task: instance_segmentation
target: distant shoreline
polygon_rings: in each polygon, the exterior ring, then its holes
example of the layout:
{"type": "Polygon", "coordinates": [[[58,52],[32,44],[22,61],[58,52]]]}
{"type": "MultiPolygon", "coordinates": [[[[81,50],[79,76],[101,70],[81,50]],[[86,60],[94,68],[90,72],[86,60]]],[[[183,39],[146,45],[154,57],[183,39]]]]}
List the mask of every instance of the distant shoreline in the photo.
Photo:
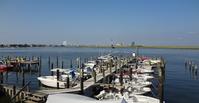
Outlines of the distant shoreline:
{"type": "Polygon", "coordinates": [[[55,48],[53,47],[57,48],[55,47],[69,48],[73,48],[71,47],[76,48],[143,48],[158,49],[186,49],[195,50],[199,50],[199,46],[168,46],[170,45],[166,46],[152,46],[142,45],[126,46],[117,46],[111,45],[113,46],[108,45],[110,46],[100,45],[66,45],[68,46],[60,45],[53,45],[37,44],[14,44],[6,45],[2,44],[1,43],[0,48],[39,48],[50,47],[55,48]]]}
{"type": "MultiPolygon", "coordinates": [[[[195,50],[199,50],[199,46],[114,46],[114,48],[144,48],[148,49],[146,48],[153,49],[186,49],[195,50]]],[[[79,47],[86,48],[112,48],[112,46],[81,46],[79,47]]]]}

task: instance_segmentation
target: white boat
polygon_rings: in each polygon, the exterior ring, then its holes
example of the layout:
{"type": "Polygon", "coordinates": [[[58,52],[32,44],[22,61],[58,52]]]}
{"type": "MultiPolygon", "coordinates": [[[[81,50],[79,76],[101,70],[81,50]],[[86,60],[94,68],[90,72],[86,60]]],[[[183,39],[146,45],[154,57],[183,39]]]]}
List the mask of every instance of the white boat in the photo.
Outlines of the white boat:
{"type": "MultiPolygon", "coordinates": [[[[66,88],[67,81],[66,79],[68,76],[70,81],[68,82],[73,82],[71,81],[75,80],[76,76],[78,73],[74,72],[73,70],[65,69],[57,68],[55,68],[50,71],[54,72],[57,72],[58,69],[60,74],[61,73],[59,80],[57,80],[57,76],[56,75],[50,76],[41,76],[36,78],[42,83],[40,84],[42,84],[49,87],[56,88],[57,88],[57,85],[59,85],[59,88],[66,88]]],[[[53,73],[55,74],[57,73],[53,73]]]]}
{"type": "Polygon", "coordinates": [[[66,88],[66,82],[62,81],[57,81],[57,76],[42,76],[37,78],[41,83],[42,84],[49,87],[57,88],[57,83],[59,83],[59,88],[66,88]]]}
{"type": "Polygon", "coordinates": [[[134,95],[138,95],[145,94],[152,91],[151,90],[149,87],[137,87],[129,86],[124,88],[131,94],[129,94],[130,96],[134,95]]]}
{"type": "Polygon", "coordinates": [[[152,66],[150,65],[145,65],[141,64],[143,65],[138,66],[138,69],[146,69],[151,70],[152,68],[152,66]]]}
{"type": "Polygon", "coordinates": [[[138,68],[140,69],[134,69],[133,72],[142,73],[153,73],[154,71],[155,70],[145,69],[138,68]]]}
{"type": "Polygon", "coordinates": [[[136,95],[130,96],[130,98],[124,98],[122,95],[120,98],[116,99],[109,99],[97,100],[93,98],[87,97],[82,95],[72,94],[66,93],[64,94],[52,94],[48,96],[46,103],[159,103],[159,100],[158,99],[146,96],[136,95]]]}
{"type": "Polygon", "coordinates": [[[96,61],[89,61],[85,63],[84,62],[85,67],[88,67],[92,69],[92,67],[93,69],[96,64],[96,61]]]}
{"type": "Polygon", "coordinates": [[[146,81],[141,81],[135,82],[137,81],[134,81],[130,82],[130,86],[131,85],[135,87],[144,87],[152,85],[152,82],[146,81]]]}
{"type": "Polygon", "coordinates": [[[95,69],[96,63],[96,61],[89,61],[86,63],[84,63],[85,67],[84,68],[84,73],[89,75],[92,74],[93,69],[95,69]]]}
{"type": "Polygon", "coordinates": [[[147,64],[152,65],[160,63],[162,61],[160,59],[154,60],[156,59],[147,59],[143,61],[143,64],[147,64]]]}
{"type": "Polygon", "coordinates": [[[106,55],[98,57],[98,60],[105,62],[108,62],[112,59],[114,58],[109,54],[107,55],[106,55]]]}
{"type": "Polygon", "coordinates": [[[142,74],[133,74],[132,77],[133,78],[137,79],[150,80],[154,78],[153,76],[142,74]]]}

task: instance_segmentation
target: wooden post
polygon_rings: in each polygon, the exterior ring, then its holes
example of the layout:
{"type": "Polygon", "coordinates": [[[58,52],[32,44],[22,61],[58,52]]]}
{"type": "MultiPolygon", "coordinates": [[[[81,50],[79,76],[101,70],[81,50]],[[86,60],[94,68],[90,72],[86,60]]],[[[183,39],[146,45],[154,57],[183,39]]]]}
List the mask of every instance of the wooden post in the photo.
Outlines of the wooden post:
{"type": "Polygon", "coordinates": [[[120,67],[120,85],[123,86],[123,69],[124,68],[120,67]]]}
{"type": "Polygon", "coordinates": [[[70,68],[73,68],[72,58],[70,61],[70,68]]]}
{"type": "Polygon", "coordinates": [[[117,69],[118,65],[117,60],[115,62],[115,72],[118,73],[118,67],[117,69]]]}
{"type": "Polygon", "coordinates": [[[70,82],[69,77],[66,78],[67,84],[66,88],[67,87],[68,89],[70,86],[70,82]]]}
{"type": "Polygon", "coordinates": [[[64,61],[62,59],[62,68],[64,68],[64,61]]]}
{"type": "Polygon", "coordinates": [[[31,72],[31,64],[27,64],[28,66],[28,71],[31,72]]]}
{"type": "Polygon", "coordinates": [[[58,83],[59,79],[59,70],[57,70],[57,89],[59,89],[59,81],[58,83]]]}
{"type": "Polygon", "coordinates": [[[106,82],[105,73],[104,67],[102,67],[103,79],[103,83],[105,83],[106,82]]]}
{"type": "Polygon", "coordinates": [[[0,72],[1,79],[0,77],[1,80],[1,83],[3,83],[3,72],[0,72]]]}
{"type": "Polygon", "coordinates": [[[50,69],[50,64],[51,60],[50,55],[48,58],[48,63],[50,69]]]}
{"type": "Polygon", "coordinates": [[[82,63],[81,70],[81,75],[80,84],[81,94],[84,94],[84,86],[83,81],[84,83],[83,75],[84,77],[84,69],[83,71],[84,67],[82,63]]]}
{"type": "Polygon", "coordinates": [[[93,73],[94,83],[96,83],[96,72],[93,68],[93,73]]]}
{"type": "Polygon", "coordinates": [[[22,71],[22,86],[26,85],[25,84],[25,74],[23,69],[22,71]]]}
{"type": "Polygon", "coordinates": [[[129,70],[129,76],[131,82],[132,80],[132,67],[130,67],[129,70]]]}
{"type": "Polygon", "coordinates": [[[59,65],[58,56],[57,57],[57,62],[56,60],[57,65],[56,65],[58,69],[59,65]]]}
{"type": "MultiPolygon", "coordinates": [[[[54,67],[53,62],[51,65],[51,69],[55,68],[54,67]]],[[[52,70],[51,72],[51,76],[53,76],[54,75],[52,70]]]]}
{"type": "MultiPolygon", "coordinates": [[[[14,84],[13,89],[13,96],[17,95],[16,94],[16,86],[14,84]]],[[[15,97],[14,100],[13,102],[15,102],[15,97]]]]}
{"type": "Polygon", "coordinates": [[[40,55],[39,64],[39,76],[41,76],[41,72],[42,64],[41,56],[40,55]]]}

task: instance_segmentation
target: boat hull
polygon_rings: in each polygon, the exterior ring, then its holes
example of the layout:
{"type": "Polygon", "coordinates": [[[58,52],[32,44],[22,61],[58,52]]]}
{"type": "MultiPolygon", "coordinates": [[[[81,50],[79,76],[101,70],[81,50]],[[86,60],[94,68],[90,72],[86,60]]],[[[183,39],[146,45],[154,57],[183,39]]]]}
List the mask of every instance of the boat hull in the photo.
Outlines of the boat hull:
{"type": "Polygon", "coordinates": [[[57,88],[57,85],[59,85],[59,88],[65,88],[66,86],[66,82],[58,81],[57,80],[55,76],[44,76],[36,78],[41,82],[42,85],[53,88],[57,88]]]}

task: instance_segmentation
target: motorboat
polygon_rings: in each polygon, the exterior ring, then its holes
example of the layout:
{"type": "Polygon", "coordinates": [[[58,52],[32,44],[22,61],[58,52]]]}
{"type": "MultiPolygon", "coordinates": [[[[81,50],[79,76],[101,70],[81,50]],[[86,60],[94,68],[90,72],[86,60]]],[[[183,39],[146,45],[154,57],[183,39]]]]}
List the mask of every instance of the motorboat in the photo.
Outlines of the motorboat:
{"type": "Polygon", "coordinates": [[[148,81],[132,81],[128,84],[133,86],[136,87],[144,87],[152,85],[152,82],[148,81]]]}
{"type": "Polygon", "coordinates": [[[149,87],[139,87],[129,86],[124,88],[129,92],[129,95],[138,95],[145,94],[152,91],[151,90],[149,87]]]}
{"type": "Polygon", "coordinates": [[[0,61],[0,72],[4,72],[13,67],[12,65],[6,64],[2,61],[0,61]]]}
{"type": "Polygon", "coordinates": [[[155,70],[145,69],[138,68],[140,69],[133,69],[133,72],[142,73],[153,73],[154,71],[155,70]]]}
{"type": "Polygon", "coordinates": [[[147,74],[146,75],[144,74],[132,74],[132,78],[141,79],[146,80],[150,80],[154,78],[154,77],[147,74]]]}
{"type": "Polygon", "coordinates": [[[152,66],[151,65],[147,65],[141,64],[143,65],[138,66],[138,69],[144,69],[151,70],[152,68],[152,66]]]}
{"type": "Polygon", "coordinates": [[[92,69],[92,67],[93,69],[96,64],[97,64],[96,61],[90,61],[92,60],[89,61],[85,63],[84,62],[85,67],[88,67],[92,69]]]}
{"type": "Polygon", "coordinates": [[[67,79],[65,78],[69,78],[69,82],[70,82],[74,81],[77,77],[76,75],[80,74],[78,73],[73,70],[67,69],[55,68],[50,71],[54,72],[57,72],[55,73],[53,74],[57,74],[57,73],[58,70],[60,74],[59,73],[60,77],[59,80],[58,80],[56,75],[50,76],[41,76],[37,78],[41,83],[42,84],[48,87],[57,88],[58,85],[60,89],[61,88],[66,88],[67,83],[67,79]]]}
{"type": "Polygon", "coordinates": [[[57,83],[59,86],[59,88],[66,88],[66,81],[63,81],[57,80],[57,76],[42,76],[37,78],[41,83],[42,84],[48,87],[57,88],[57,83]]]}
{"type": "Polygon", "coordinates": [[[160,63],[162,61],[159,59],[149,59],[141,61],[144,63],[142,64],[147,64],[152,65],[160,63]]]}
{"type": "Polygon", "coordinates": [[[98,57],[98,60],[105,62],[108,62],[114,58],[109,54],[107,55],[106,55],[98,57]]]}

